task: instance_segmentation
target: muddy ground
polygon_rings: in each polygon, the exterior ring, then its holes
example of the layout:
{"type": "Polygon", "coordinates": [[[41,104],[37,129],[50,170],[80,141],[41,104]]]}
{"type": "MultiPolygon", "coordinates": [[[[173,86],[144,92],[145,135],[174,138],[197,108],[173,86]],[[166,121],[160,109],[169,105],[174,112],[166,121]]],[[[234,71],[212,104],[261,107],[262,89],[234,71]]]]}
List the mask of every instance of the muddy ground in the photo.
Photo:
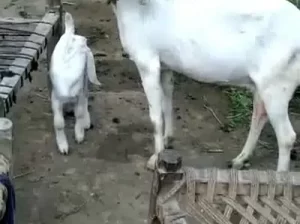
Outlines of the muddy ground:
{"type": "MultiPolygon", "coordinates": [[[[36,224],[75,224],[79,223],[92,224],[106,223],[113,224],[135,224],[146,223],[151,176],[150,172],[145,169],[145,164],[152,151],[152,131],[145,97],[134,63],[123,58],[115,21],[110,8],[101,0],[74,0],[66,8],[75,17],[78,33],[86,36],[95,55],[98,77],[103,84],[103,88],[92,86],[90,96],[90,108],[94,129],[88,131],[85,142],[81,145],[75,144],[73,134],[74,119],[68,117],[66,130],[71,148],[70,156],[62,156],[57,152],[52,126],[52,117],[46,84],[46,61],[42,58],[38,71],[33,74],[33,83],[27,83],[19,93],[17,102],[9,116],[13,121],[15,128],[15,182],[17,198],[17,223],[36,224]]],[[[176,135],[175,147],[183,156],[184,164],[199,167],[213,167],[226,168],[226,162],[238,154],[246,138],[248,127],[244,127],[229,133],[221,131],[219,123],[205,105],[204,96],[209,105],[221,122],[226,122],[229,107],[227,96],[217,87],[202,84],[177,76],[176,81],[174,103],[176,135]],[[219,153],[208,152],[209,149],[222,149],[219,153]]],[[[267,125],[260,139],[261,141],[251,162],[253,168],[264,169],[275,169],[277,158],[276,140],[272,128],[267,125]]],[[[26,16],[30,18],[40,18],[44,12],[45,2],[38,0],[0,0],[0,16],[26,16]]],[[[293,116],[292,121],[298,134],[300,130],[299,118],[293,116]]],[[[292,169],[296,170],[297,164],[293,161],[292,169]]]]}

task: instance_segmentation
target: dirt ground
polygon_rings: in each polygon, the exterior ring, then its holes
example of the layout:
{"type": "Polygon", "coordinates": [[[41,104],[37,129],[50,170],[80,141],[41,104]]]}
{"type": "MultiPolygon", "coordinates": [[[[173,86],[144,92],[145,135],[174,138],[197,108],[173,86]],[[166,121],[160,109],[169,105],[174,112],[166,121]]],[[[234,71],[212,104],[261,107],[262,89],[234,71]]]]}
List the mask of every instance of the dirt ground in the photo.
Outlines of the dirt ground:
{"type": "MultiPolygon", "coordinates": [[[[52,117],[46,84],[46,66],[45,59],[40,60],[39,71],[33,74],[33,83],[28,82],[19,93],[17,102],[9,116],[13,120],[15,128],[15,164],[14,169],[17,200],[17,222],[31,224],[75,224],[79,223],[92,224],[106,223],[113,224],[135,224],[146,223],[151,177],[151,173],[145,169],[145,164],[152,151],[152,129],[149,119],[146,99],[134,63],[123,58],[115,20],[110,9],[103,0],[73,0],[65,9],[73,14],[79,34],[85,35],[95,55],[99,80],[104,84],[102,88],[92,86],[90,96],[90,110],[94,128],[87,132],[85,143],[75,144],[73,134],[74,120],[68,117],[66,130],[71,148],[71,153],[67,156],[60,155],[56,148],[52,124],[52,117]]],[[[194,82],[179,75],[176,79],[174,103],[176,134],[175,148],[182,154],[185,165],[200,167],[213,167],[226,168],[226,162],[236,156],[241,149],[246,138],[248,127],[241,128],[230,133],[222,131],[218,122],[209,110],[204,107],[204,97],[220,120],[225,123],[228,112],[228,98],[219,88],[194,82]],[[208,152],[209,149],[222,149],[219,153],[208,152]]],[[[277,153],[276,139],[271,126],[267,125],[260,139],[260,143],[251,162],[252,168],[265,169],[276,169],[277,153]]],[[[39,19],[44,13],[45,2],[38,0],[0,0],[0,16],[25,16],[39,19]]],[[[300,119],[294,116],[292,120],[297,133],[300,131],[300,119]]],[[[292,170],[297,169],[297,164],[293,161],[292,170]]]]}

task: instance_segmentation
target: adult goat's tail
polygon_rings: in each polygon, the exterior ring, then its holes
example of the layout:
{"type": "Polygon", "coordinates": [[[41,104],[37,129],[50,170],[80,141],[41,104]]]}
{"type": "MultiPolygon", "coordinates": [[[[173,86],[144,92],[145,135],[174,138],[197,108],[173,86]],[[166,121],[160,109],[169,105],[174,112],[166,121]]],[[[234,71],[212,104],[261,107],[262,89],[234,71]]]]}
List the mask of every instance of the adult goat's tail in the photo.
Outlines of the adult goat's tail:
{"type": "Polygon", "coordinates": [[[75,27],[73,18],[71,14],[67,12],[65,14],[65,33],[70,33],[74,34],[75,30],[75,27]]]}

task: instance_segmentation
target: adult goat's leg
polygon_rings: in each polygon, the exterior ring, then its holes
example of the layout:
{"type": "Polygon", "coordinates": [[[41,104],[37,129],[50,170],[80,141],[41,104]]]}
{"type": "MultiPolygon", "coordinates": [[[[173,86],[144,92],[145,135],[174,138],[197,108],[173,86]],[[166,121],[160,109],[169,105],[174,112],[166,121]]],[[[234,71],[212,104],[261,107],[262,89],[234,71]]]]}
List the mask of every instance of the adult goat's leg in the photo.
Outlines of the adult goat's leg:
{"type": "Polygon", "coordinates": [[[253,101],[253,108],[252,119],[249,133],[245,144],[241,153],[229,163],[229,167],[232,167],[236,169],[240,169],[243,168],[245,162],[252,154],[254,150],[262,130],[264,126],[268,119],[264,103],[258,93],[257,92],[254,94],[253,101]]]}
{"type": "Polygon", "coordinates": [[[268,116],[276,134],[279,151],[279,156],[278,160],[277,171],[288,171],[290,164],[290,153],[293,147],[294,143],[296,139],[296,135],[290,121],[288,113],[288,108],[289,102],[291,98],[296,87],[292,82],[291,85],[287,85],[287,81],[286,83],[285,80],[280,80],[275,85],[275,83],[267,89],[262,92],[262,98],[265,103],[265,107],[268,114],[268,116]]]}
{"type": "Polygon", "coordinates": [[[147,167],[152,170],[155,168],[155,164],[159,153],[164,149],[163,132],[163,114],[162,107],[163,93],[161,85],[160,74],[160,63],[158,58],[154,57],[147,57],[141,61],[137,59],[136,64],[139,71],[141,78],[143,87],[148,101],[149,107],[149,113],[151,121],[154,127],[154,132],[155,152],[147,162],[147,167]]]}
{"type": "Polygon", "coordinates": [[[173,72],[169,70],[164,70],[163,72],[162,70],[161,81],[163,89],[163,103],[162,105],[164,117],[164,147],[167,148],[172,148],[173,138],[173,102],[172,104],[173,98],[172,100],[174,86],[173,81],[173,72]]]}
{"type": "Polygon", "coordinates": [[[51,97],[51,103],[53,114],[54,128],[56,137],[56,141],[59,151],[63,154],[67,154],[69,149],[68,143],[67,140],[64,129],[65,125],[65,121],[63,115],[63,104],[58,100],[52,90],[51,97]]]}

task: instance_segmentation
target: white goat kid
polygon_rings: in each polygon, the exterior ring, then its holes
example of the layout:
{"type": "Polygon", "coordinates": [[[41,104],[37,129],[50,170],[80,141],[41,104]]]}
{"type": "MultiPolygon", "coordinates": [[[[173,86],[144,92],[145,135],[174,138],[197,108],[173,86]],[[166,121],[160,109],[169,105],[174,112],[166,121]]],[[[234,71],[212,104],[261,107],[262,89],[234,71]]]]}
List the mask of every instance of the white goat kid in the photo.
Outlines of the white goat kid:
{"type": "Polygon", "coordinates": [[[74,112],[76,121],[75,126],[75,138],[78,143],[84,141],[85,129],[89,129],[91,124],[89,111],[88,110],[88,79],[93,83],[97,85],[101,85],[96,76],[95,64],[93,54],[87,45],[87,41],[85,37],[75,34],[74,27],[74,22],[70,13],[65,13],[65,32],[61,37],[54,50],[52,55],[50,69],[50,77],[52,85],[51,98],[52,108],[54,119],[54,127],[56,136],[56,140],[60,153],[67,154],[69,150],[68,142],[64,130],[65,123],[63,115],[63,109],[64,105],[72,103],[74,106],[74,112]]]}
{"type": "Polygon", "coordinates": [[[149,160],[147,165],[150,170],[154,168],[158,153],[164,149],[173,135],[172,112],[172,95],[173,87],[171,70],[176,71],[196,80],[203,82],[246,87],[254,92],[254,106],[250,131],[242,152],[230,164],[235,168],[241,168],[252,153],[265,123],[269,119],[275,131],[279,148],[278,171],[289,171],[290,155],[296,136],[288,116],[288,104],[296,88],[300,82],[300,32],[298,28],[300,20],[300,13],[297,8],[286,0],[254,0],[250,1],[232,0],[116,0],[112,5],[117,21],[120,39],[124,49],[135,63],[140,74],[143,86],[149,105],[150,118],[154,126],[155,153],[149,160]],[[161,65],[166,66],[170,71],[160,73],[161,65]],[[165,123],[165,127],[163,131],[163,123],[165,123]]]}

